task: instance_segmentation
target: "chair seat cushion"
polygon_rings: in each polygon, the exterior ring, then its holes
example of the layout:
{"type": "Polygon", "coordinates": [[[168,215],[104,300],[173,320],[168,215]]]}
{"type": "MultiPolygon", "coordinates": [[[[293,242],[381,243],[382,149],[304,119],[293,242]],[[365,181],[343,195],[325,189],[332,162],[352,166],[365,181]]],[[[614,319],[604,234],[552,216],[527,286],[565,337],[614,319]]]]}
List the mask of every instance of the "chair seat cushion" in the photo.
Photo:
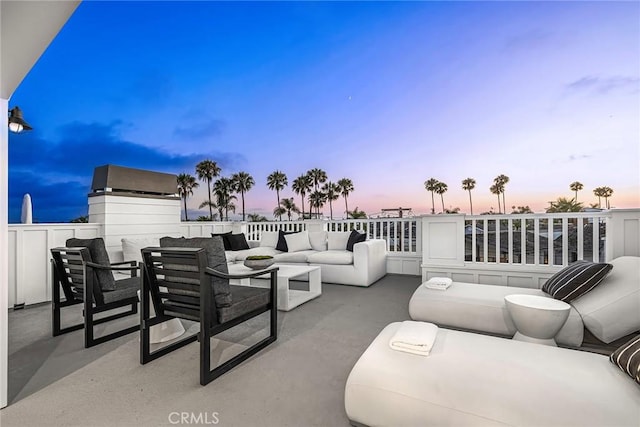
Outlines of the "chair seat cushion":
{"type": "Polygon", "coordinates": [[[247,286],[238,286],[230,285],[231,293],[233,302],[230,306],[218,308],[218,323],[225,323],[256,309],[266,308],[269,303],[270,297],[270,289],[266,288],[259,288],[247,286]]]}
{"type": "Polygon", "coordinates": [[[344,265],[348,265],[353,264],[353,253],[346,250],[328,250],[326,251],[318,252],[307,256],[307,262],[314,264],[327,264],[344,265]]]}
{"type": "Polygon", "coordinates": [[[116,289],[112,291],[103,291],[103,296],[105,304],[109,303],[123,300],[128,298],[137,297],[137,293],[140,288],[140,277],[131,277],[126,279],[120,280],[116,282],[116,289]]]}
{"type": "MultiPolygon", "coordinates": [[[[110,261],[103,238],[84,239],[73,238],[66,240],[66,247],[85,247],[89,249],[89,253],[91,258],[91,262],[109,267],[110,265],[110,261]]],[[[111,270],[95,269],[95,274],[100,287],[103,291],[116,290],[116,283],[111,270]]]]}

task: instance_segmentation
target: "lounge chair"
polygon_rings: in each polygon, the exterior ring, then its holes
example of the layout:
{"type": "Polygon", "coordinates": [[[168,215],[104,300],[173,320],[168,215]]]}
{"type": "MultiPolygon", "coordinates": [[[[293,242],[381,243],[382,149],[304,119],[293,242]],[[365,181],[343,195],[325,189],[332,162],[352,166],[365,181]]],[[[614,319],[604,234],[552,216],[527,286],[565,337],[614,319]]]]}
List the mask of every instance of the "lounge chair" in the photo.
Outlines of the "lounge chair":
{"type": "Polygon", "coordinates": [[[102,237],[94,239],[69,239],[66,243],[68,247],[52,248],[52,335],[56,336],[84,328],[84,343],[85,349],[139,330],[138,324],[96,338],[94,329],[95,325],[136,314],[138,301],[137,292],[140,288],[140,279],[137,275],[138,266],[133,262],[110,263],[102,237]],[[61,327],[61,308],[83,304],[84,323],[61,327]],[[130,306],[129,310],[97,319],[97,314],[111,311],[130,306]],[[130,277],[120,280],[115,280],[112,271],[129,271],[130,277]],[[60,289],[62,289],[65,299],[61,299],[60,289]]]}
{"type": "MultiPolygon", "coordinates": [[[[356,363],[347,380],[345,390],[345,410],[353,426],[505,426],[637,426],[640,419],[640,386],[625,372],[627,356],[640,347],[640,336],[635,341],[635,345],[622,359],[623,368],[619,368],[604,355],[478,334],[439,328],[428,357],[391,349],[390,342],[402,324],[393,322],[381,332],[356,363]]],[[[638,370],[637,359],[632,369],[638,370]]]]}
{"type": "MultiPolygon", "coordinates": [[[[577,348],[583,344],[585,328],[600,341],[607,344],[640,330],[640,257],[625,256],[617,258],[610,263],[613,267],[608,275],[601,281],[599,285],[583,295],[569,302],[571,308],[568,319],[555,338],[558,344],[577,348]]],[[[434,323],[441,326],[508,337],[515,335],[516,328],[507,310],[504,300],[506,295],[523,294],[551,297],[540,289],[499,286],[454,282],[446,291],[429,289],[422,285],[417,288],[409,302],[409,312],[412,319],[434,323]]]]}
{"type": "Polygon", "coordinates": [[[266,274],[264,270],[244,275],[228,275],[222,239],[215,237],[207,239],[181,239],[163,238],[160,243],[169,247],[143,249],[143,287],[141,295],[140,362],[145,364],[198,339],[200,343],[200,384],[204,386],[277,340],[277,268],[270,269],[270,288],[261,288],[229,285],[229,279],[257,277],[266,274]],[[224,331],[266,312],[270,313],[270,332],[268,336],[212,370],[210,366],[211,338],[224,331]],[[200,332],[152,351],[150,345],[150,330],[152,326],[174,318],[184,319],[200,323],[200,332]],[[156,315],[151,318],[150,309],[152,301],[156,315]],[[218,271],[208,267],[214,267],[223,270],[218,271]]]}

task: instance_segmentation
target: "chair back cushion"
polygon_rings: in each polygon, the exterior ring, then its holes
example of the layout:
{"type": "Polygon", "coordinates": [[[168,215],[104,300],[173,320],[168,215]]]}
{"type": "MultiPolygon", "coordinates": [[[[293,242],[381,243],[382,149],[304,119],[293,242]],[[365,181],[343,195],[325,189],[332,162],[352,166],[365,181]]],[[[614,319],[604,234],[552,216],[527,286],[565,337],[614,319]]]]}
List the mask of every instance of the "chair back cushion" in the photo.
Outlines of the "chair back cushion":
{"type": "MultiPolygon", "coordinates": [[[[88,248],[91,259],[90,261],[94,263],[106,266],[110,266],[110,261],[103,238],[84,239],[73,238],[66,240],[66,247],[84,247],[88,248]]],[[[111,291],[116,289],[116,282],[111,270],[93,269],[95,273],[95,277],[102,291],[111,291]]]]}
{"type": "MultiPolygon", "coordinates": [[[[160,247],[167,248],[200,248],[205,249],[207,256],[208,267],[226,274],[228,270],[223,241],[222,237],[218,236],[209,238],[180,238],[164,237],[160,239],[160,247]]],[[[212,276],[211,280],[215,302],[217,307],[229,307],[232,303],[231,292],[228,279],[224,279],[212,276]]]]}

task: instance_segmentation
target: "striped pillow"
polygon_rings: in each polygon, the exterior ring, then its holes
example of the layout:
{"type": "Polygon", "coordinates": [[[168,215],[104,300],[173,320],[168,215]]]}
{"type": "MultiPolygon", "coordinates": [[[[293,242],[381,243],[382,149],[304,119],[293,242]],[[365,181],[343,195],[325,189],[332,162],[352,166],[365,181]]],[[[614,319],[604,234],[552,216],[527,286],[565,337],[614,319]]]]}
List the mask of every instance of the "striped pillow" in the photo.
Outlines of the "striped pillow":
{"type": "Polygon", "coordinates": [[[596,263],[580,260],[568,266],[549,278],[541,289],[556,299],[566,302],[573,300],[587,293],[600,283],[612,268],[612,264],[602,263],[596,263]]]}
{"type": "Polygon", "coordinates": [[[624,372],[633,378],[636,382],[640,384],[640,334],[620,347],[610,356],[610,360],[624,372]]]}

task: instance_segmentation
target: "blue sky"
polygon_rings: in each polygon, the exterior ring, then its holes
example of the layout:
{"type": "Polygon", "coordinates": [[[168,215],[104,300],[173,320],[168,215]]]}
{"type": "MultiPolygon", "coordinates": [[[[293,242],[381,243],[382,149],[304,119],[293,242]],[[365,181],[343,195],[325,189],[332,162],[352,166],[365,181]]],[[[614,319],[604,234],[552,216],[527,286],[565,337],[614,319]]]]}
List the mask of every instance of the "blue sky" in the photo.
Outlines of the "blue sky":
{"type": "MultiPolygon", "coordinates": [[[[372,214],[396,206],[411,207],[416,214],[430,212],[431,200],[422,183],[433,176],[449,185],[444,205],[468,211],[468,195],[460,188],[463,178],[475,177],[474,212],[498,208],[488,188],[497,174],[511,177],[506,189],[507,205],[527,205],[539,212],[559,196],[570,197],[569,184],[577,179],[585,186],[578,199],[594,204],[593,188],[604,185],[614,188],[612,207],[640,207],[640,4],[636,2],[280,2],[83,2],[13,95],[9,106],[19,105],[35,131],[9,136],[9,220],[18,223],[23,193],[32,194],[35,221],[65,221],[87,213],[87,196],[94,167],[109,163],[173,173],[194,173],[195,164],[206,157],[219,162],[225,176],[244,170],[256,179],[256,185],[246,196],[246,210],[271,217],[276,195],[266,187],[266,177],[277,168],[287,174],[289,182],[313,167],[323,168],[333,182],[348,176],[356,185],[348,204],[372,214]]],[[[193,211],[206,197],[205,183],[188,202],[193,211]]],[[[287,188],[282,195],[300,200],[287,188]]]]}

